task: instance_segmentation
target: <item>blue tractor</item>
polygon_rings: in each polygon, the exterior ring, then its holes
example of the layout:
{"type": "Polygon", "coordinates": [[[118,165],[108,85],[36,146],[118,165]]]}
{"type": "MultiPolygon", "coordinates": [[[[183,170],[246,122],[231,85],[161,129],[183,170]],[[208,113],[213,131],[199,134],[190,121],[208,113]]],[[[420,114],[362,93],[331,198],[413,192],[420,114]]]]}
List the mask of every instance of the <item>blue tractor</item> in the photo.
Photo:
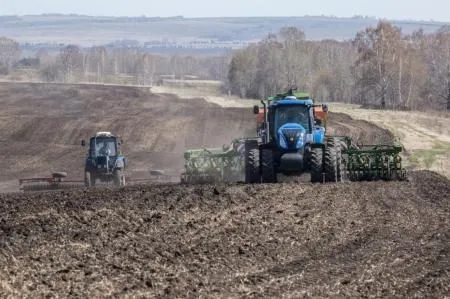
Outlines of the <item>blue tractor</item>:
{"type": "MultiPolygon", "coordinates": [[[[99,132],[90,138],[88,153],[85,162],[85,187],[95,187],[97,179],[103,182],[112,182],[117,186],[125,186],[125,177],[124,172],[126,165],[126,159],[121,153],[120,147],[121,143],[118,138],[109,132],[99,132]]],[[[85,146],[86,142],[82,139],[81,145],[85,146]]]]}
{"type": "Polygon", "coordinates": [[[336,182],[342,180],[341,163],[342,165],[341,143],[337,138],[325,136],[328,107],[324,105],[314,105],[313,101],[307,93],[294,93],[292,88],[286,93],[277,95],[268,99],[267,103],[262,100],[263,110],[258,106],[254,106],[254,113],[258,114],[260,122],[257,126],[259,139],[246,140],[245,147],[245,183],[272,183],[277,182],[277,174],[281,173],[285,175],[300,175],[306,173],[311,173],[311,182],[336,182]]]}

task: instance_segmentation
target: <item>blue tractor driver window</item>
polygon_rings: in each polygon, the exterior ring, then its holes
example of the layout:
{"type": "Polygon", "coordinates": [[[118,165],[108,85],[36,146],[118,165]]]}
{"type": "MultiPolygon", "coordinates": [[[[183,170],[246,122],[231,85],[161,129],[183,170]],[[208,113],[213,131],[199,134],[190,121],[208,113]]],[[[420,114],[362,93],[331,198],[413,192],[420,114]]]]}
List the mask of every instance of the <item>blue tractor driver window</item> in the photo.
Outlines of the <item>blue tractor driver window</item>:
{"type": "Polygon", "coordinates": [[[97,156],[114,156],[116,155],[116,151],[115,144],[114,140],[100,140],[98,138],[96,144],[97,156]]]}
{"type": "Polygon", "coordinates": [[[300,105],[288,105],[284,106],[278,106],[275,121],[275,128],[279,128],[285,124],[292,123],[299,124],[304,127],[307,132],[310,130],[309,113],[308,107],[300,105]]]}

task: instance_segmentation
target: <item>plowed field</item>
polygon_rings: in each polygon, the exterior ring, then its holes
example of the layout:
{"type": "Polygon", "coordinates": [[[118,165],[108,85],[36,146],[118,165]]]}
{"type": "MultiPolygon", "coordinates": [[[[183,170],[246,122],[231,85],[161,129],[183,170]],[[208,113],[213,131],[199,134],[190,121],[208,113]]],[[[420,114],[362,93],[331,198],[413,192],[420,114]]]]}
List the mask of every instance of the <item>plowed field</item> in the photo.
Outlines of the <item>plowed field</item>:
{"type": "Polygon", "coordinates": [[[0,296],[10,295],[34,297],[38,295],[96,297],[125,295],[155,297],[295,297],[309,296],[318,297],[412,297],[443,298],[449,292],[449,203],[450,181],[429,171],[413,174],[413,181],[405,183],[355,183],[317,186],[289,184],[246,186],[242,185],[204,186],[165,185],[127,187],[120,190],[100,190],[0,195],[0,296]]]}

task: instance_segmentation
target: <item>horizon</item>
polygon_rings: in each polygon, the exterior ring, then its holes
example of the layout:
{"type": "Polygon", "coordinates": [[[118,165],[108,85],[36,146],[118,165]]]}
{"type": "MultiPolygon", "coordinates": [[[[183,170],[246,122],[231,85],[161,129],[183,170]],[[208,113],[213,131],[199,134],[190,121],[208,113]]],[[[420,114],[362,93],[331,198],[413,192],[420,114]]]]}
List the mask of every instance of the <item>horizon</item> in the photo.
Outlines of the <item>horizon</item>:
{"type": "Polygon", "coordinates": [[[408,0],[393,1],[389,0],[379,0],[375,3],[369,0],[349,0],[338,2],[331,0],[321,0],[312,2],[293,0],[278,0],[271,5],[270,0],[267,1],[265,6],[258,4],[252,4],[253,1],[243,2],[239,0],[231,0],[215,3],[213,8],[202,0],[192,0],[188,2],[180,0],[167,0],[154,5],[151,1],[141,0],[79,0],[75,3],[65,3],[59,0],[42,0],[37,3],[30,0],[16,0],[2,7],[2,16],[20,16],[59,15],[74,15],[90,17],[124,17],[136,18],[144,16],[148,18],[170,18],[181,16],[188,19],[207,18],[230,18],[311,17],[352,18],[359,16],[374,19],[383,19],[395,21],[407,21],[438,22],[449,23],[450,19],[446,12],[450,7],[450,3],[444,0],[430,0],[425,3],[412,3],[408,0]]]}
{"type": "Polygon", "coordinates": [[[450,20],[448,21],[429,19],[395,19],[382,17],[378,16],[364,15],[340,16],[332,15],[324,15],[326,14],[318,15],[251,15],[245,16],[246,15],[235,16],[191,16],[177,15],[157,16],[141,14],[142,15],[99,15],[75,13],[69,13],[47,12],[49,13],[15,14],[0,14],[0,18],[3,17],[42,17],[61,16],[72,17],[76,16],[78,17],[101,18],[142,18],[155,19],[153,18],[168,19],[180,18],[187,19],[226,19],[241,18],[245,19],[258,18],[322,18],[345,19],[359,19],[380,20],[384,20],[398,22],[404,22],[439,23],[450,24],[450,20]]]}

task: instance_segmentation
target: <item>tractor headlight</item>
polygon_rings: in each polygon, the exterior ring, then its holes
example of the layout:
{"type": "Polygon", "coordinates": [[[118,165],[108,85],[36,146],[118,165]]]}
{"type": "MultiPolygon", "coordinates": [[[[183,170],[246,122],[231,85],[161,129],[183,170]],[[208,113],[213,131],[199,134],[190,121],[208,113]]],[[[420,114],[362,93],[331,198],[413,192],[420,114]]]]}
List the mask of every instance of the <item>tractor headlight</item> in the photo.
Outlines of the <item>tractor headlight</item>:
{"type": "Polygon", "coordinates": [[[287,149],[288,147],[285,137],[283,134],[279,134],[279,139],[280,147],[284,149],[287,149]]]}
{"type": "Polygon", "coordinates": [[[297,139],[296,148],[298,149],[304,146],[305,133],[303,132],[298,132],[297,135],[297,139]]]}

